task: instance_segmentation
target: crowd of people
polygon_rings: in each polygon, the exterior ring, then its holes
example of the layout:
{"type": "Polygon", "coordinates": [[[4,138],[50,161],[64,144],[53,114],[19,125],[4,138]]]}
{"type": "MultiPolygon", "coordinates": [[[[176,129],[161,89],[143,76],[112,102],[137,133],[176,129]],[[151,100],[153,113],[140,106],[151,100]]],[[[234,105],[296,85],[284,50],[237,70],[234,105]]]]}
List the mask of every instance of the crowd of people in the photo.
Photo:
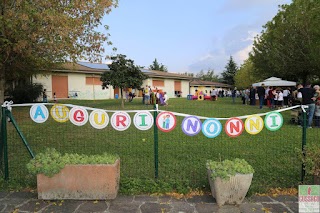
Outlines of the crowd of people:
{"type": "MultiPolygon", "coordinates": [[[[156,88],[153,90],[152,89],[150,86],[146,85],[142,90],[142,104],[149,105],[159,104],[160,105],[168,106],[168,102],[169,98],[166,92],[163,92],[163,91],[156,88]]],[[[125,89],[126,97],[126,101],[131,102],[136,95],[135,94],[135,89],[129,90],[130,89],[125,89]]]]}
{"type": "Polygon", "coordinates": [[[312,87],[310,83],[306,83],[305,86],[299,84],[296,88],[290,87],[284,87],[286,88],[278,87],[266,86],[262,84],[261,86],[248,88],[240,91],[240,95],[242,99],[242,104],[254,105],[258,105],[261,110],[265,105],[271,109],[279,109],[296,105],[305,105],[309,107],[306,108],[308,119],[307,124],[308,128],[312,128],[313,121],[316,127],[320,128],[320,88],[318,84],[312,87]]]}

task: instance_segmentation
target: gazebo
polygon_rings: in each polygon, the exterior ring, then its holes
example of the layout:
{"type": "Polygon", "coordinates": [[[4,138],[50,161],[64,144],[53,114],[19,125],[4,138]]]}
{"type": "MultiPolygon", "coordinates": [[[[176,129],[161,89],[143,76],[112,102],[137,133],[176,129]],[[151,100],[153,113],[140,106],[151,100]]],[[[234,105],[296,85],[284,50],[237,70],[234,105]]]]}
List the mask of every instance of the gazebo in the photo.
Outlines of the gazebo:
{"type": "Polygon", "coordinates": [[[265,81],[259,82],[258,82],[251,85],[255,87],[258,86],[262,86],[260,85],[264,84],[264,86],[290,86],[288,87],[292,86],[296,86],[296,82],[291,81],[283,80],[280,78],[274,77],[270,77],[270,78],[263,80],[265,81]]]}

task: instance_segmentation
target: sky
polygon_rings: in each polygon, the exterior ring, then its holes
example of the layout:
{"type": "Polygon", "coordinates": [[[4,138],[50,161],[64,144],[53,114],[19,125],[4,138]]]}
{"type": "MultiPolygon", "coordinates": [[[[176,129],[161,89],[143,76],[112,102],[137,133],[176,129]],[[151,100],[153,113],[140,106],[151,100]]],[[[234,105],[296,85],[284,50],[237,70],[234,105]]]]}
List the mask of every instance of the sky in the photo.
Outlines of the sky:
{"type": "Polygon", "coordinates": [[[292,0],[200,0],[196,1],[186,0],[119,0],[119,6],[113,9],[110,14],[106,15],[103,20],[103,25],[109,25],[108,31],[111,35],[109,39],[118,50],[114,53],[109,45],[105,54],[122,54],[133,60],[135,64],[147,68],[152,64],[155,58],[160,63],[166,66],[169,72],[180,73],[197,73],[202,70],[205,72],[210,69],[216,74],[223,73],[231,55],[239,67],[247,57],[252,47],[254,37],[258,35],[263,29],[263,25],[272,19],[278,12],[278,5],[285,4],[290,4],[292,0]]]}

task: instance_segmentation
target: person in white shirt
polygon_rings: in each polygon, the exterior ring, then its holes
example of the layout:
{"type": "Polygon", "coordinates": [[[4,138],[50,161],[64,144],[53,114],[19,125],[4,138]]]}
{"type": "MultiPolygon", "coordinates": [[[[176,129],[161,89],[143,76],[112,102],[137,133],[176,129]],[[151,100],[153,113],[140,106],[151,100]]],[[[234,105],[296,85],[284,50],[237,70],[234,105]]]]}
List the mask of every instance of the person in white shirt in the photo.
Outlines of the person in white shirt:
{"type": "Polygon", "coordinates": [[[282,108],[284,98],[282,90],[280,89],[277,96],[277,101],[278,109],[282,108]]]}
{"type": "Polygon", "coordinates": [[[166,92],[164,92],[164,103],[167,107],[169,98],[166,92]]]}
{"type": "Polygon", "coordinates": [[[290,90],[287,88],[283,90],[284,105],[286,107],[288,107],[289,103],[288,105],[288,98],[290,94],[290,90]]]}

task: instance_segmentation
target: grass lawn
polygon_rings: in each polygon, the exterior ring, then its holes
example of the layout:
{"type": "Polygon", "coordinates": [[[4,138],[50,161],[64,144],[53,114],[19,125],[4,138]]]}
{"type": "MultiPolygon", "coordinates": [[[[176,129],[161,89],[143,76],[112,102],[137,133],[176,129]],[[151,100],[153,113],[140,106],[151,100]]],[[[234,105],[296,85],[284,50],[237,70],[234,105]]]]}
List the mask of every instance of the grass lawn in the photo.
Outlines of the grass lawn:
{"type": "MultiPolygon", "coordinates": [[[[156,182],[154,178],[154,128],[146,131],[137,130],[132,123],[129,129],[121,132],[114,130],[110,124],[105,129],[99,130],[92,127],[89,122],[85,125],[80,127],[74,125],[70,122],[58,123],[50,117],[45,123],[39,124],[32,121],[29,114],[30,107],[13,107],[13,114],[21,130],[35,154],[42,151],[47,147],[53,147],[62,152],[72,152],[90,154],[99,154],[105,152],[117,153],[121,157],[121,179],[120,192],[125,194],[132,193],[149,193],[175,191],[184,192],[194,189],[209,191],[205,165],[207,159],[245,158],[256,170],[249,193],[265,192],[269,189],[279,187],[284,188],[297,187],[301,177],[301,163],[297,158],[296,148],[300,149],[302,141],[302,129],[290,123],[290,111],[281,112],[284,118],[284,124],[280,130],[272,132],[264,128],[258,135],[251,135],[244,131],[239,137],[231,138],[223,130],[220,135],[212,139],[205,137],[201,132],[197,135],[192,137],[185,135],[181,129],[181,124],[183,117],[177,116],[177,124],[175,129],[167,133],[158,131],[159,157],[159,176],[156,182]]],[[[233,105],[231,98],[220,98],[216,101],[190,101],[185,98],[171,98],[169,102],[168,111],[183,113],[200,116],[224,118],[253,114],[271,111],[266,108],[261,110],[256,106],[242,105],[240,99],[233,105]]],[[[32,188],[36,187],[35,177],[27,173],[25,165],[30,160],[30,156],[13,126],[8,124],[9,171],[10,182],[0,181],[0,186],[11,189],[32,188]]],[[[112,110],[120,110],[120,100],[83,101],[73,100],[58,101],[61,103],[71,103],[77,105],[112,110]]],[[[152,110],[153,106],[142,105],[141,99],[136,98],[133,102],[125,104],[125,110],[152,110]]],[[[317,143],[319,139],[319,129],[307,129],[307,143],[317,143]]],[[[133,119],[134,113],[129,113],[133,119]]],[[[160,106],[161,111],[166,107],[160,106]]],[[[108,113],[110,118],[113,113],[108,113]]],[[[225,121],[220,121],[224,126],[225,121]]],[[[52,106],[48,106],[49,111],[52,106]]]]}

